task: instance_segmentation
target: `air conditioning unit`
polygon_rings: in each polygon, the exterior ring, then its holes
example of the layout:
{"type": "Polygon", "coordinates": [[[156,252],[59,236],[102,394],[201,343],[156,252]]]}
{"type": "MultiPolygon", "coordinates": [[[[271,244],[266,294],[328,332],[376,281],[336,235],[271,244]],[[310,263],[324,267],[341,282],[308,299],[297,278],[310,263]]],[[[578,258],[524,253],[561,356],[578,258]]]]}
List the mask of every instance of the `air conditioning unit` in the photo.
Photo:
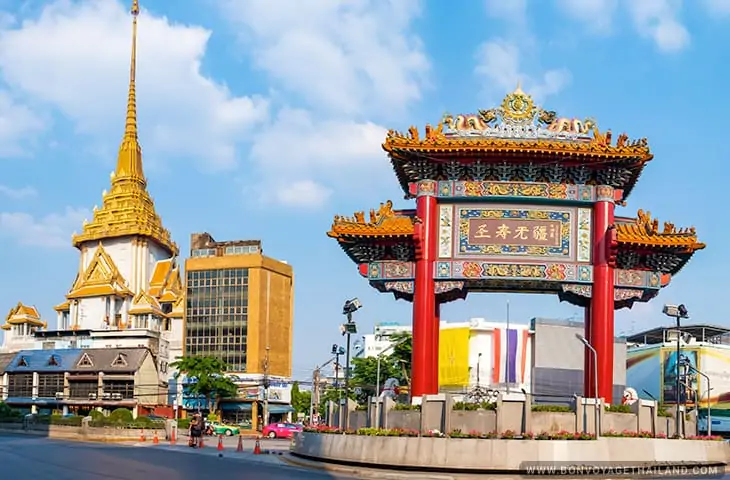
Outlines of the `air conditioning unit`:
{"type": "Polygon", "coordinates": [[[89,393],[88,398],[89,396],[89,400],[96,400],[97,398],[97,394],[95,393],[89,393]]]}
{"type": "Polygon", "coordinates": [[[121,400],[122,398],[122,394],[118,393],[113,393],[112,395],[112,399],[115,400],[121,400]]]}
{"type": "Polygon", "coordinates": [[[55,394],[55,398],[58,399],[63,399],[64,395],[63,392],[56,392],[55,394]]]}
{"type": "Polygon", "coordinates": [[[112,398],[112,394],[110,393],[105,393],[104,392],[103,397],[104,400],[108,400],[112,398]]]}

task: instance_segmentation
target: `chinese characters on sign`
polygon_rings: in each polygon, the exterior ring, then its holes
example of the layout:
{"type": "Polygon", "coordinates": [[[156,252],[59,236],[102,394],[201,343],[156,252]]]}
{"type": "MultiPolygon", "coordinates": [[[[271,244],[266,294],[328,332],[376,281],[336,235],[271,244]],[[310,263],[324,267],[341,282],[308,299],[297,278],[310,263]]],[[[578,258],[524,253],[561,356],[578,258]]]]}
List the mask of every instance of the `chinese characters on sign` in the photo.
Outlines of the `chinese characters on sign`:
{"type": "Polygon", "coordinates": [[[495,218],[489,219],[469,219],[469,226],[468,239],[470,245],[504,245],[550,247],[561,247],[561,222],[557,220],[534,220],[495,218]]]}

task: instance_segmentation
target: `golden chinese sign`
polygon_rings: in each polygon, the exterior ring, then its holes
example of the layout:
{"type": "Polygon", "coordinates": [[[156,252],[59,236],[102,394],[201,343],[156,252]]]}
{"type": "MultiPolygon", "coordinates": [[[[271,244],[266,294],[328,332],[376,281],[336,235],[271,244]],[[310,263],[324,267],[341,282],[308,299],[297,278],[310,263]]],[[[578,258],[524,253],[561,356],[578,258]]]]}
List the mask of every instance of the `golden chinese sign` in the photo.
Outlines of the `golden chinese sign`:
{"type": "Polygon", "coordinates": [[[573,212],[568,209],[512,209],[478,208],[471,207],[467,208],[457,208],[458,228],[458,256],[483,255],[558,257],[571,257],[571,241],[573,230],[573,212]]]}

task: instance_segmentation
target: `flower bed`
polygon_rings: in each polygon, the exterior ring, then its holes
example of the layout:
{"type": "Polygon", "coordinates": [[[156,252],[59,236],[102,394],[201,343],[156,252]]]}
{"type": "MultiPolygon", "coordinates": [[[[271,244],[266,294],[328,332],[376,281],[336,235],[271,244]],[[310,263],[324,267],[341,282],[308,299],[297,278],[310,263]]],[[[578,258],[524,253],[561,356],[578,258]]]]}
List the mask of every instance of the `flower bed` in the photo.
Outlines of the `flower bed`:
{"type": "MultiPolygon", "coordinates": [[[[474,431],[464,432],[460,430],[455,430],[449,433],[445,433],[434,430],[422,433],[417,430],[405,429],[362,428],[355,430],[346,430],[322,425],[315,427],[305,427],[303,432],[325,434],[356,435],[382,437],[422,437],[451,438],[521,440],[594,440],[596,435],[580,432],[573,432],[567,431],[534,433],[530,432],[522,434],[509,430],[502,432],[482,432],[474,431]]],[[[620,432],[611,430],[601,435],[605,437],[624,438],[644,438],[667,439],[666,434],[659,433],[655,434],[649,431],[638,431],[625,430],[620,432]]],[[[723,441],[721,436],[689,436],[682,439],[687,440],[723,441]]]]}

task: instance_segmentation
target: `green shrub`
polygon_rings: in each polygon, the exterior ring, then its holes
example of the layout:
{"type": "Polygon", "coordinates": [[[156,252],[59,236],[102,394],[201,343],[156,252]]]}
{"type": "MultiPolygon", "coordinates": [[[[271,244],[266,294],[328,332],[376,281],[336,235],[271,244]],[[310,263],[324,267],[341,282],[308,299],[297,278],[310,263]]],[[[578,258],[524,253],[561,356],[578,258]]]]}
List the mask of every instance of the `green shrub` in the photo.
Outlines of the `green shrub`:
{"type": "Polygon", "coordinates": [[[397,403],[394,407],[393,409],[397,411],[420,411],[422,406],[418,405],[406,404],[401,403],[397,403]]]}
{"type": "Polygon", "coordinates": [[[496,403],[480,402],[482,403],[462,402],[455,402],[453,406],[453,410],[464,411],[489,410],[496,410],[496,403]]]}
{"type": "Polygon", "coordinates": [[[80,416],[67,416],[65,417],[61,415],[51,415],[48,419],[48,423],[55,425],[62,425],[79,427],[82,425],[82,421],[84,417],[80,416]]]}
{"type": "Polygon", "coordinates": [[[105,418],[104,414],[101,412],[97,410],[90,410],[88,417],[89,415],[92,419],[93,420],[101,420],[105,418]]]}
{"type": "Polygon", "coordinates": [[[573,412],[572,407],[564,405],[556,405],[543,404],[539,405],[533,405],[531,408],[533,412],[573,412]]]}
{"type": "Polygon", "coordinates": [[[177,425],[179,430],[185,430],[189,429],[191,419],[187,418],[182,418],[177,420],[177,425]]]}
{"type": "Polygon", "coordinates": [[[618,413],[632,413],[631,408],[629,405],[609,405],[605,407],[605,411],[609,412],[618,413]]]}
{"type": "Polygon", "coordinates": [[[109,414],[108,420],[113,423],[129,423],[133,421],[133,416],[131,411],[125,408],[118,408],[113,411],[109,414]]]}
{"type": "Polygon", "coordinates": [[[0,423],[17,423],[22,421],[23,416],[21,412],[11,407],[4,402],[0,402],[0,423]]]}
{"type": "Polygon", "coordinates": [[[663,406],[659,406],[657,410],[657,416],[660,417],[672,417],[673,415],[663,406]]]}

